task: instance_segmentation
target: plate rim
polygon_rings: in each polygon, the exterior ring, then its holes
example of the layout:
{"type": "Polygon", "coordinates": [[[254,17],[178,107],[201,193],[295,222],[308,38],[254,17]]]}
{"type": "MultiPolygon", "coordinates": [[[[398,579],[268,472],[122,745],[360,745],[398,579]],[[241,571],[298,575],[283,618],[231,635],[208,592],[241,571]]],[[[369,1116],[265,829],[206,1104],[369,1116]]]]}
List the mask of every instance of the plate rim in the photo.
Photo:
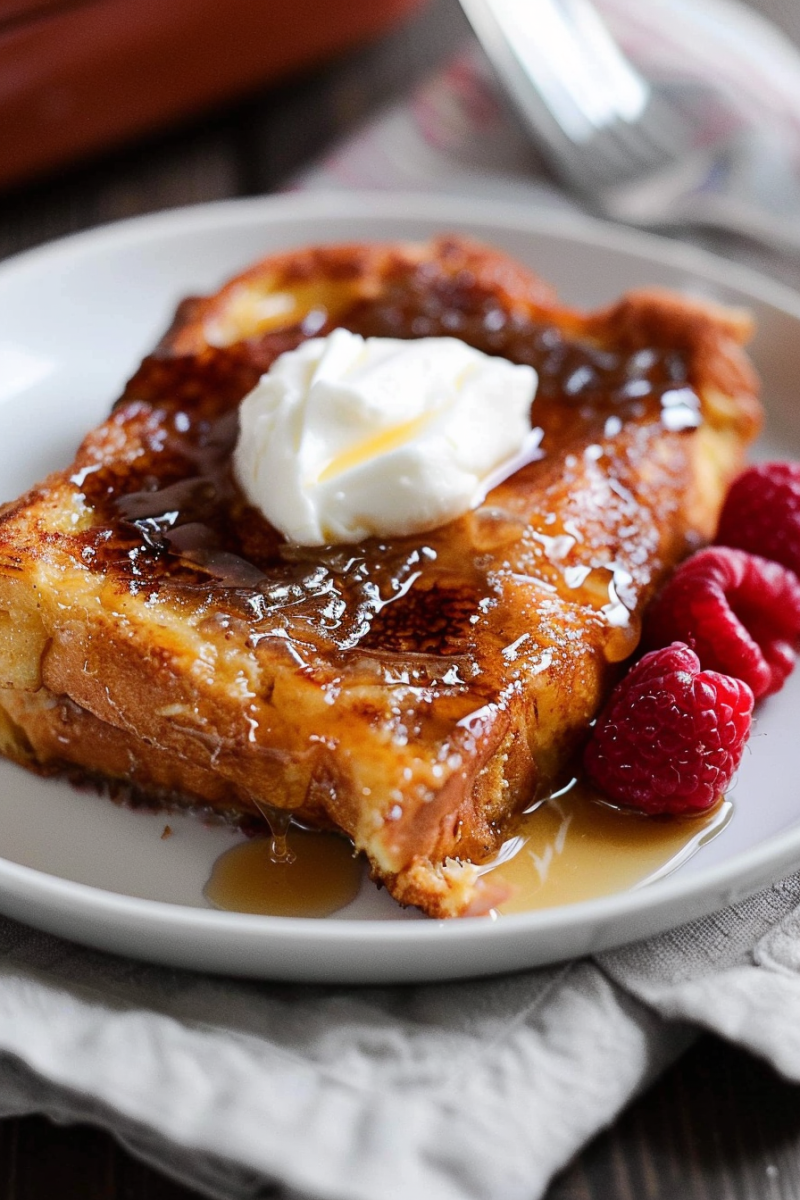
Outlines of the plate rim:
{"type": "MultiPolygon", "coordinates": [[[[793,864],[800,866],[800,810],[797,825],[719,863],[683,877],[680,872],[647,885],[569,905],[504,916],[493,922],[482,917],[408,922],[354,918],[335,920],[233,913],[126,895],[65,878],[0,857],[0,895],[70,906],[89,919],[102,913],[148,932],[154,922],[161,934],[168,925],[177,933],[238,933],[248,941],[257,934],[275,943],[321,941],[334,946],[364,949],[378,945],[440,945],[443,934],[454,943],[518,943],[521,932],[535,936],[586,924],[595,927],[695,899],[704,913],[715,911],[785,876],[793,864]],[[711,892],[715,898],[707,905],[701,900],[711,892]]],[[[206,229],[264,227],[314,218],[417,221],[441,226],[470,224],[580,242],[627,256],[637,255],[740,292],[800,322],[800,293],[747,267],[685,243],[605,222],[580,213],[542,210],[513,201],[490,202],[440,194],[314,191],[230,199],[160,211],[111,222],[24,250],[0,262],[0,291],[14,286],[15,278],[58,262],[170,237],[196,236],[206,229]]],[[[436,974],[420,969],[417,978],[446,978],[468,973],[462,968],[436,974]]],[[[614,946],[639,939],[640,933],[614,937],[614,946]]],[[[292,971],[280,977],[302,979],[301,971],[292,971]]],[[[254,974],[264,976],[263,964],[254,964],[254,974]]],[[[670,929],[689,917],[662,925],[670,929]]]]}
{"type": "Polygon", "coordinates": [[[322,209],[328,218],[374,217],[378,219],[430,220],[430,209],[442,208],[441,224],[445,233],[448,221],[477,223],[578,240],[625,254],[639,253],[667,265],[697,272],[722,285],[751,293],[760,301],[800,318],[800,291],[755,269],[697,246],[648,231],[607,221],[586,213],[529,206],[515,200],[473,200],[464,196],[422,192],[334,191],[314,190],[240,197],[175,207],[111,221],[59,237],[0,259],[0,284],[18,271],[28,270],[52,259],[102,251],[107,243],[151,241],[169,232],[197,232],[224,219],[237,226],[257,225],[264,220],[305,219],[322,209]]]}

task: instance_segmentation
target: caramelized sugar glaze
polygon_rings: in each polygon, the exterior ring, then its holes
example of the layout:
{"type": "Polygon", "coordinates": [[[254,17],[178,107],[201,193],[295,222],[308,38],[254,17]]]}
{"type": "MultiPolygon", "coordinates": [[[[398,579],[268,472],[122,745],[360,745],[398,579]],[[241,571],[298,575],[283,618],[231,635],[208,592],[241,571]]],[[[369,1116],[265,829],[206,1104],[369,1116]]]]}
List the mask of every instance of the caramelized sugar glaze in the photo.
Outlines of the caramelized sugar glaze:
{"type": "MultiPolygon", "coordinates": [[[[74,736],[48,739],[30,694],[15,693],[5,708],[25,732],[39,762],[73,761],[106,774],[126,755],[142,787],[247,812],[267,801],[319,825],[343,828],[368,853],[373,869],[399,899],[443,916],[467,909],[480,882],[474,866],[492,854],[536,789],[546,789],[577,743],[638,637],[641,610],[668,568],[712,531],[720,496],[758,422],[752,374],[739,348],[741,321],[658,294],[639,295],[588,319],[559,307],[543,284],[500,256],[467,243],[443,240],[423,252],[355,247],[303,252],[256,268],[209,300],[185,302],[166,340],[133,377],[109,421],[88,437],[67,477],[70,517],[47,523],[46,547],[73,581],[75,564],[104,611],[112,614],[113,663],[99,633],[78,643],[75,629],[49,629],[40,682],[50,697],[71,696],[74,736]],[[543,430],[541,457],[491,492],[480,509],[422,536],[310,550],[287,544],[241,497],[230,474],[238,403],[279,354],[338,326],[372,337],[456,336],[491,355],[534,366],[540,378],[532,419],[543,430]],[[95,737],[112,745],[107,760],[94,763],[86,745],[95,737]]],[[[46,506],[53,480],[19,503],[46,506]]],[[[4,540],[1,573],[16,569],[4,540]]]]}

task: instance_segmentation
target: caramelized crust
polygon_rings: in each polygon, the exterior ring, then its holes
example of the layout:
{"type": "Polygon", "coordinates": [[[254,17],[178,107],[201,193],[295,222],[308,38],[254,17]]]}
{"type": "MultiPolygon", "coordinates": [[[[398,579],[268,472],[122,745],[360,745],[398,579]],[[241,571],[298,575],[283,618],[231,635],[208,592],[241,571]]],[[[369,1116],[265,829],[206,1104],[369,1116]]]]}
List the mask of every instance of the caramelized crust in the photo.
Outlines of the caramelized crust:
{"type": "Polygon", "coordinates": [[[49,478],[0,514],[0,749],[33,770],[82,772],[130,785],[161,803],[186,802],[237,815],[289,811],[299,820],[344,829],[397,899],[438,917],[481,906],[479,867],[497,848],[519,810],[552,781],[575,750],[624,660],[636,647],[643,608],[666,571],[713,532],[722,496],[759,424],[756,381],[740,346],[749,334],[746,317],[657,291],[634,293],[590,316],[564,309],[544,283],[493,249],[445,237],[424,246],[341,246],[298,251],[262,261],[209,298],[185,300],[162,343],[131,380],[108,420],[87,436],[70,468],[49,478]],[[541,378],[532,416],[543,430],[542,457],[493,490],[479,509],[426,535],[310,550],[288,545],[241,497],[229,472],[238,403],[278,354],[338,325],[369,336],[457,336],[486,352],[535,366],[541,378]]]}

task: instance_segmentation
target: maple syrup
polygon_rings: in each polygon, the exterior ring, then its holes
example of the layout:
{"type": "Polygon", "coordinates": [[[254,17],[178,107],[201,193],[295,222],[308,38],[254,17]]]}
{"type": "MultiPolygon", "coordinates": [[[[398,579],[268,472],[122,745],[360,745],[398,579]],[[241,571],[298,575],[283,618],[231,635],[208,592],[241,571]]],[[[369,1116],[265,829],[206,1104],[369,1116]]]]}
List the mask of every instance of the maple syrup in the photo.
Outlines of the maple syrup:
{"type": "MultiPolygon", "coordinates": [[[[523,816],[515,833],[483,872],[509,887],[509,898],[492,911],[499,915],[525,912],[593,899],[638,887],[674,870],[725,827],[732,816],[732,802],[722,799],[712,810],[695,817],[653,817],[619,809],[602,800],[589,785],[574,779],[567,787],[540,802],[523,816]]],[[[307,830],[291,825],[277,836],[252,839],[225,852],[216,861],[203,894],[216,908],[268,915],[300,917],[328,917],[354,900],[362,884],[361,865],[349,842],[338,834],[307,830]]]]}
{"type": "Polygon", "coordinates": [[[255,838],[236,845],[221,855],[215,863],[203,893],[213,906],[230,911],[292,917],[326,917],[344,907],[357,896],[362,882],[361,862],[346,839],[333,833],[310,831],[293,826],[281,838],[283,854],[276,854],[275,838],[255,838]]]}
{"type": "MultiPolygon", "coordinates": [[[[434,594],[462,614],[457,628],[451,612],[443,613],[454,643],[467,639],[475,607],[490,592],[484,567],[467,568],[473,554],[509,546],[509,569],[562,593],[570,602],[595,606],[607,620],[610,662],[625,656],[638,631],[619,632],[650,572],[661,569],[657,554],[647,571],[630,563],[604,562],[580,550],[578,531],[558,530],[530,535],[542,544],[525,550],[523,532],[542,516],[534,512],[487,512],[464,525],[477,535],[475,544],[452,544],[452,530],[436,531],[425,542],[432,553],[414,569],[414,586],[407,585],[408,561],[419,549],[414,539],[370,545],[365,554],[334,555],[325,564],[316,548],[295,553],[239,496],[230,469],[239,402],[278,355],[338,325],[365,336],[456,336],[485,353],[535,367],[539,381],[534,413],[543,441],[532,457],[545,460],[569,443],[589,442],[586,454],[609,456],[623,431],[659,414],[670,429],[691,431],[700,422],[700,402],[691,385],[685,355],[665,349],[643,349],[622,340],[612,350],[516,311],[503,311],[492,296],[465,276],[436,275],[423,265],[414,273],[387,280],[383,295],[366,301],[354,281],[336,277],[335,285],[291,279],[286,290],[265,293],[260,285],[242,285],[228,313],[243,342],[208,347],[202,355],[154,355],[145,360],[118,405],[116,417],[142,451],[124,462],[87,462],[72,478],[96,518],[75,536],[82,544],[82,565],[124,581],[131,590],[193,607],[234,607],[255,624],[280,617],[287,605],[327,649],[346,650],[378,644],[400,652],[414,652],[428,636],[429,612],[419,613],[420,595],[445,580],[434,594]],[[625,570],[634,570],[636,579],[630,595],[617,595],[625,570]],[[463,595],[455,596],[454,577],[465,583],[463,595]],[[399,611],[389,622],[388,603],[399,611]],[[402,636],[392,641],[397,623],[402,636]]],[[[637,540],[626,531],[635,517],[635,497],[594,498],[605,507],[628,503],[630,510],[616,514],[612,540],[637,540]]],[[[336,461],[325,470],[334,473],[351,464],[336,461]]]]}
{"type": "Polygon", "coordinates": [[[726,826],[732,815],[732,802],[722,798],[714,808],[697,816],[650,816],[617,808],[602,800],[589,784],[574,779],[567,787],[534,806],[522,819],[514,836],[506,842],[490,870],[493,877],[509,885],[510,897],[496,908],[499,914],[518,913],[594,899],[649,883],[677,868],[726,826]]]}

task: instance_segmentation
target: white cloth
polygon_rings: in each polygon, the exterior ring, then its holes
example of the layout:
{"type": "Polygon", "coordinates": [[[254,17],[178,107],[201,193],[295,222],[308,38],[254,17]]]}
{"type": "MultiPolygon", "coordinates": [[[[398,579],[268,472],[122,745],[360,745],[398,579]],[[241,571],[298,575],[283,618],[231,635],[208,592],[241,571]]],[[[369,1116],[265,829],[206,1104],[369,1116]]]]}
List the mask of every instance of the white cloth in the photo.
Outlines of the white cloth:
{"type": "MultiPolygon", "coordinates": [[[[536,1200],[560,1167],[693,1039],[697,1027],[709,1028],[761,1055],[789,1078],[800,1082],[800,874],[721,914],[597,959],[485,981],[405,988],[314,988],[231,981],[136,964],[69,945],[9,921],[0,921],[0,1114],[43,1112],[61,1121],[87,1120],[112,1130],[136,1154],[210,1195],[230,1200],[278,1195],[337,1200],[536,1200]]],[[[480,59],[469,51],[410,101],[382,117],[297,186],[369,186],[464,191],[559,206],[571,203],[539,173],[528,144],[507,120],[480,59]]],[[[775,114],[788,100],[786,55],[767,98],[775,114]]],[[[800,266],[783,260],[779,269],[800,281],[800,266]]],[[[664,7],[634,5],[638,14],[664,7]]]]}

